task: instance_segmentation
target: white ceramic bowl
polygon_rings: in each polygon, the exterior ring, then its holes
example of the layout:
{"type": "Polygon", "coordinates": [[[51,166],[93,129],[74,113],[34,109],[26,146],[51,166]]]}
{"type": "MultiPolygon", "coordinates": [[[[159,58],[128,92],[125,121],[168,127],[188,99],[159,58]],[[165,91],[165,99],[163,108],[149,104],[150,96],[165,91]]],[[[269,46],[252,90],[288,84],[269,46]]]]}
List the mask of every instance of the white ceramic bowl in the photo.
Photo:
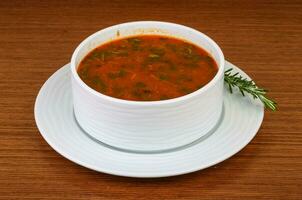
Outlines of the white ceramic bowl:
{"type": "Polygon", "coordinates": [[[173,149],[190,143],[200,138],[205,135],[214,128],[218,121],[222,112],[223,94],[224,58],[222,51],[214,41],[202,33],[186,26],[171,23],[150,21],[143,21],[139,22],[133,22],[116,25],[97,32],[86,39],[78,46],[72,56],[71,63],[73,100],[75,116],[80,126],[92,137],[104,143],[112,146],[118,148],[136,151],[157,151],[173,149]],[[104,95],[94,90],[85,84],[80,78],[77,73],[77,68],[81,60],[91,51],[98,46],[112,40],[123,37],[144,34],[151,34],[171,36],[184,39],[193,43],[201,47],[210,53],[218,64],[219,70],[215,77],[206,85],[200,89],[194,92],[184,96],[168,100],[143,102],[122,100],[104,95]]]}

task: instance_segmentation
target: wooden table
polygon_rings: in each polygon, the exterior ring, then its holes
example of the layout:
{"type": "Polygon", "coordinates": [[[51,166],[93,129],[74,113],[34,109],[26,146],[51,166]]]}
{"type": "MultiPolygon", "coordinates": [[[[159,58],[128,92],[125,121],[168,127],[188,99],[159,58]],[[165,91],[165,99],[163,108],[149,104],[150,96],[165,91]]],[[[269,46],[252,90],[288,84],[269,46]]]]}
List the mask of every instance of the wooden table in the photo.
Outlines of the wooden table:
{"type": "Polygon", "coordinates": [[[43,1],[23,1],[5,0],[0,2],[0,199],[195,199],[302,199],[302,41],[302,1],[219,1],[215,2],[187,1],[74,1],[57,2],[43,1]],[[270,96],[279,103],[279,110],[275,112],[267,111],[261,129],[251,143],[233,157],[213,167],[191,174],[168,178],[154,179],[138,179],[118,177],[96,172],[79,166],[69,161],[58,154],[43,140],[35,124],[33,112],[34,102],[39,89],[49,76],[69,61],[74,48],[87,36],[101,29],[118,23],[138,20],[155,20],[168,21],[183,24],[200,30],[213,38],[223,49],[226,59],[239,66],[256,80],[259,85],[270,89],[270,96]]]}

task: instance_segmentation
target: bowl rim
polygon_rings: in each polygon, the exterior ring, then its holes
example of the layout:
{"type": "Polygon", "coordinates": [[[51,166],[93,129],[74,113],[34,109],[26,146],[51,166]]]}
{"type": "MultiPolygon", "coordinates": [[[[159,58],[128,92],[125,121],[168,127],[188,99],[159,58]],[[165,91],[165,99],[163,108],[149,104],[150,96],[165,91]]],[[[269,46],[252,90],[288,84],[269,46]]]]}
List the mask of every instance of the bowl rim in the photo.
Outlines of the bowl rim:
{"type": "Polygon", "coordinates": [[[203,33],[195,29],[179,24],[169,22],[157,21],[134,21],[132,22],[128,22],[115,25],[102,29],[94,33],[83,40],[77,47],[73,53],[71,59],[71,73],[75,81],[85,90],[98,98],[101,98],[112,102],[129,105],[135,105],[148,106],[168,104],[176,103],[184,101],[202,94],[204,93],[214,86],[224,75],[224,70],[225,62],[224,55],[222,51],[215,41],[203,33]],[[208,41],[209,43],[215,50],[218,54],[218,59],[220,64],[218,64],[218,71],[215,75],[207,84],[195,91],[191,93],[178,97],[170,99],[165,100],[151,101],[142,101],[126,100],[108,96],[97,91],[93,89],[86,84],[82,80],[79,76],[76,69],[77,67],[75,63],[77,57],[79,52],[85,44],[91,41],[95,37],[107,31],[113,30],[122,26],[134,25],[138,25],[151,24],[156,26],[157,24],[172,26],[179,28],[201,35],[204,39],[208,41]]]}

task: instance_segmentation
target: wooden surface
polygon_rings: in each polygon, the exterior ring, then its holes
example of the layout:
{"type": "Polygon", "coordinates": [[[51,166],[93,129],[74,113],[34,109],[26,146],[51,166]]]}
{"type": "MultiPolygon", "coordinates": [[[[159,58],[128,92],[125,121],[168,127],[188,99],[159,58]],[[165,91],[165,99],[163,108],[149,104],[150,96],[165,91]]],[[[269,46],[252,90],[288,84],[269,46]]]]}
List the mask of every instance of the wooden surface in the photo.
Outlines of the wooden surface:
{"type": "Polygon", "coordinates": [[[206,1],[114,1],[66,1],[62,2],[38,1],[0,1],[0,199],[195,199],[302,199],[302,44],[302,1],[206,1]],[[72,163],[55,152],[42,138],[35,124],[33,113],[34,102],[39,89],[49,76],[69,61],[73,50],[84,38],[101,29],[118,23],[137,20],[161,20],[183,24],[200,30],[214,39],[222,48],[226,59],[239,66],[256,80],[258,84],[270,90],[270,96],[279,103],[279,110],[275,113],[267,111],[261,129],[251,143],[233,157],[213,167],[191,174],[168,178],[156,179],[138,179],[118,177],[95,172],[72,163]]]}

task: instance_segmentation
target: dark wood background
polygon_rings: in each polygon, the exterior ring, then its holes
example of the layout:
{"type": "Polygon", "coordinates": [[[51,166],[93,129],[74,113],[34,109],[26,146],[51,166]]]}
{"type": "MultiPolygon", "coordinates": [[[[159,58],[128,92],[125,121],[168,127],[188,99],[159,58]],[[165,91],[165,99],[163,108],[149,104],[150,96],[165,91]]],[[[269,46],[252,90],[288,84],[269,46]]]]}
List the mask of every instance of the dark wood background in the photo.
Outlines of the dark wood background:
{"type": "Polygon", "coordinates": [[[0,5],[0,199],[195,199],[302,199],[302,193],[302,1],[261,1],[168,1],[118,1],[114,0],[104,1],[27,1],[1,0],[0,5]],[[118,177],[95,172],[77,165],[65,159],[54,151],[42,138],[35,124],[33,113],[34,102],[39,89],[49,76],[69,61],[73,50],[84,38],[101,29],[115,24],[137,20],[158,20],[179,23],[198,29],[213,38],[222,48],[226,59],[239,66],[256,80],[258,84],[270,90],[270,96],[279,103],[279,110],[275,112],[267,111],[261,129],[249,145],[233,157],[213,167],[191,174],[168,178],[154,179],[138,179],[118,177]]]}

